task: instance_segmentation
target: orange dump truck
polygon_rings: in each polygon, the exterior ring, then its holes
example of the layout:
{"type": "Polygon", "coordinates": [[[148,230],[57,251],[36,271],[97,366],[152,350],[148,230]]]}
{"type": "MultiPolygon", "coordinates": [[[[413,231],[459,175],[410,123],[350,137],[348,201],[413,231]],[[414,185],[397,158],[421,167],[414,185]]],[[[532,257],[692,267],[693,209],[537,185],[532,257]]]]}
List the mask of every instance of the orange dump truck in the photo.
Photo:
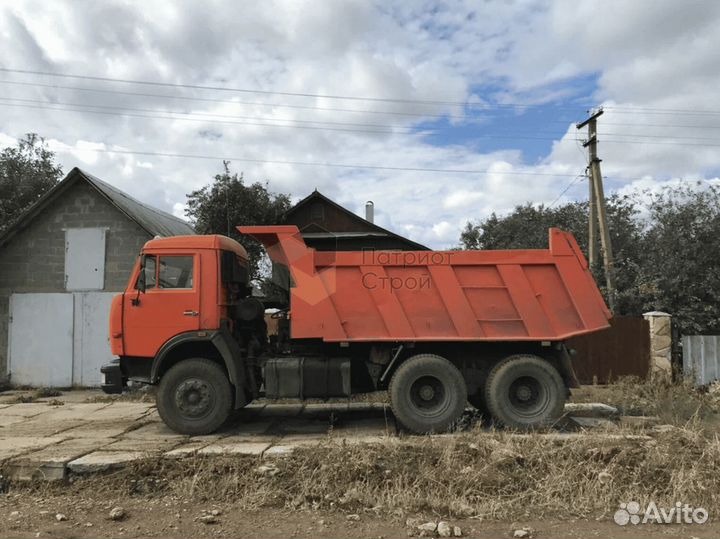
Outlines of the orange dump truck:
{"type": "Polygon", "coordinates": [[[556,229],[550,229],[548,250],[478,251],[388,251],[332,252],[309,249],[295,226],[238,227],[262,243],[274,264],[286,268],[291,281],[289,303],[273,313],[278,331],[268,336],[264,303],[251,295],[246,252],[237,242],[223,236],[196,236],[153,239],[145,245],[125,292],[115,298],[111,309],[110,334],[115,361],[103,367],[106,392],[120,392],[128,380],[158,385],[158,411],[165,422],[176,431],[191,434],[209,433],[220,427],[233,411],[258,398],[316,398],[347,397],[356,393],[387,390],[395,417],[407,429],[414,432],[441,432],[453,426],[469,402],[501,425],[524,429],[549,425],[560,416],[570,388],[576,385],[571,356],[563,343],[566,338],[607,328],[611,316],[588,269],[587,263],[572,235],[556,229]]]}

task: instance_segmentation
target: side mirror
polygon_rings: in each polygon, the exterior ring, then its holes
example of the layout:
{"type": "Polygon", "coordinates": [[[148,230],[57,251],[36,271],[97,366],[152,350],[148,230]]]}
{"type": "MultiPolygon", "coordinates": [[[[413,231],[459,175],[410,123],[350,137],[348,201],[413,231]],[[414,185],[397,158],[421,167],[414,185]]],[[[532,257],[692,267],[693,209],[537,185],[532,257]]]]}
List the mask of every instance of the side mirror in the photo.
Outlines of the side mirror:
{"type": "Polygon", "coordinates": [[[137,290],[144,293],[146,290],[146,275],[145,271],[146,261],[146,257],[142,256],[141,258],[140,271],[137,283],[137,290]]]}
{"type": "Polygon", "coordinates": [[[145,270],[146,262],[146,258],[143,254],[140,259],[140,271],[136,283],[135,288],[137,292],[136,296],[130,301],[133,306],[138,306],[140,303],[140,292],[144,293],[146,290],[146,275],[145,270]]]}

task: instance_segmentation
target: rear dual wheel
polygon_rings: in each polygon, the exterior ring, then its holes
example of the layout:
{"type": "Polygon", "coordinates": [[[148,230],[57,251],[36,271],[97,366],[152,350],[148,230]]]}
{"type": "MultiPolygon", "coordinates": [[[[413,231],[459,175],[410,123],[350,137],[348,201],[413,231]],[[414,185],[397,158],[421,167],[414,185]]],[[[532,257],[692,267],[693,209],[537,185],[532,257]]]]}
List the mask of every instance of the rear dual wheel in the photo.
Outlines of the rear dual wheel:
{"type": "Polygon", "coordinates": [[[550,426],[563,414],[566,395],[565,385],[558,371],[549,361],[535,355],[514,355],[501,361],[491,369],[484,390],[484,400],[490,413],[497,424],[521,430],[530,430],[550,426]]]}

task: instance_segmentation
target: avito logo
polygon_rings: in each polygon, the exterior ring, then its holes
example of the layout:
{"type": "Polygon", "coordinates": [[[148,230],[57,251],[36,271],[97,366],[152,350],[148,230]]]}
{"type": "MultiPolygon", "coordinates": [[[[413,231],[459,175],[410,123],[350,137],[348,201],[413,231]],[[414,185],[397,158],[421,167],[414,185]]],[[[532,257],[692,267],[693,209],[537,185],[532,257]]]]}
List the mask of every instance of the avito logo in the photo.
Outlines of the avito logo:
{"type": "Polygon", "coordinates": [[[660,507],[653,501],[649,502],[647,506],[642,510],[640,505],[637,501],[632,501],[627,503],[620,503],[619,508],[614,515],[614,520],[616,524],[623,526],[629,524],[635,525],[651,523],[660,524],[703,524],[708,520],[709,516],[708,511],[701,507],[695,508],[688,504],[677,502],[671,508],[660,507]]]}

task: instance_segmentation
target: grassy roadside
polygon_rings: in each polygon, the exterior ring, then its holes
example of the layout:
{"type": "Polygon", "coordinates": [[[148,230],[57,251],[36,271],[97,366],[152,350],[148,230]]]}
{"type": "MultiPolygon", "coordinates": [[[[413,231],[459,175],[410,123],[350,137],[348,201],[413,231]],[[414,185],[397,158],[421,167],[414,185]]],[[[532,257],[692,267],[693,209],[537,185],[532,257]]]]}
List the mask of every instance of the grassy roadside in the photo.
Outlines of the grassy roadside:
{"type": "Polygon", "coordinates": [[[720,507],[720,439],[706,436],[695,424],[646,437],[630,436],[611,437],[591,435],[560,439],[539,435],[518,436],[503,432],[471,432],[450,437],[407,437],[369,445],[346,445],[330,440],[317,446],[299,448],[289,456],[271,461],[251,457],[215,458],[196,457],[179,460],[146,460],[114,473],[76,479],[69,485],[11,486],[16,489],[77,497],[129,497],[138,499],[169,498],[180,501],[229,503],[241,510],[265,508],[310,509],[350,512],[374,511],[379,514],[402,516],[419,513],[444,517],[499,519],[570,517],[597,518],[616,508],[621,500],[654,501],[673,505],[677,499],[703,507],[720,507]]]}
{"type": "Polygon", "coordinates": [[[627,414],[657,415],[668,427],[661,429],[619,426],[605,431],[599,429],[571,436],[521,435],[505,431],[484,430],[479,426],[448,436],[391,438],[372,444],[343,444],[330,437],[318,446],[301,447],[288,456],[267,461],[256,457],[192,457],[175,460],[149,458],[120,471],[87,477],[74,477],[70,484],[3,485],[10,493],[69,497],[79,500],[109,499],[168,500],[180,503],[226,503],[243,510],[273,509],[294,510],[299,509],[351,513],[369,512],[400,519],[415,514],[439,517],[502,520],[557,518],[611,518],[620,501],[636,500],[643,505],[652,500],[660,505],[671,506],[677,501],[708,508],[720,507],[720,442],[717,426],[720,392],[713,387],[698,391],[688,386],[627,379],[610,386],[584,388],[575,394],[575,401],[608,402],[627,414]]]}
{"type": "Polygon", "coordinates": [[[654,416],[659,418],[662,423],[680,426],[693,422],[714,432],[720,423],[720,384],[716,383],[703,388],[696,388],[686,381],[675,383],[663,380],[644,380],[634,377],[623,377],[616,383],[603,386],[586,386],[573,390],[571,401],[576,402],[600,402],[614,406],[624,415],[639,416],[654,416]]]}

